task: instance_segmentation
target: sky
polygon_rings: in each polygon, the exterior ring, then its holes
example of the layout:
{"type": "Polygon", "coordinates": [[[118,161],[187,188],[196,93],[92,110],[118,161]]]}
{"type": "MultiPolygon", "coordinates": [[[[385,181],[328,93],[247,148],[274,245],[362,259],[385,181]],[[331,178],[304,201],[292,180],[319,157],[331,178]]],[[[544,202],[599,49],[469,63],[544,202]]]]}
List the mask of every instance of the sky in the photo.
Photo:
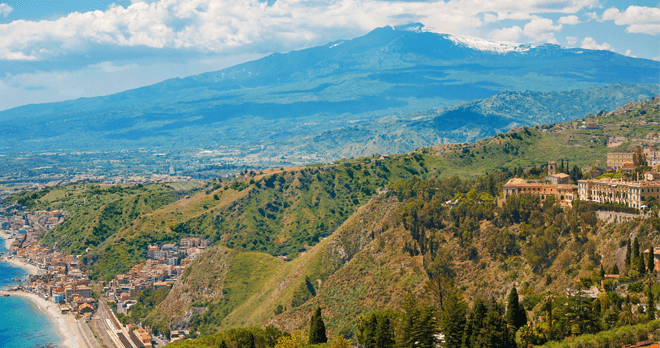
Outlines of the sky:
{"type": "Polygon", "coordinates": [[[639,58],[660,60],[660,10],[658,0],[615,1],[609,0],[468,0],[433,1],[349,0],[141,0],[0,0],[0,110],[28,104],[53,102],[109,94],[153,84],[170,78],[183,77],[221,69],[277,52],[282,53],[360,36],[378,27],[420,22],[435,32],[474,36],[491,40],[530,44],[552,43],[567,47],[606,50],[639,58]]]}

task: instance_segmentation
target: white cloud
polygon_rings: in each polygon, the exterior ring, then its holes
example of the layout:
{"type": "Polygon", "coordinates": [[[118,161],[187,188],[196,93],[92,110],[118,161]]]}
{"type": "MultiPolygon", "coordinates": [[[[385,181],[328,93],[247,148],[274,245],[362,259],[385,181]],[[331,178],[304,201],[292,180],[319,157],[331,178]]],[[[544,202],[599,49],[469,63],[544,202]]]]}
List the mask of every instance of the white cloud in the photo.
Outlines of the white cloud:
{"type": "Polygon", "coordinates": [[[6,18],[13,10],[13,8],[7,4],[5,3],[0,3],[0,15],[6,18]]]}
{"type": "Polygon", "coordinates": [[[577,44],[578,39],[577,37],[573,37],[569,36],[570,37],[566,37],[566,38],[568,45],[572,45],[571,46],[575,44],[576,42],[577,44]]]}
{"type": "Polygon", "coordinates": [[[590,37],[586,37],[583,40],[581,44],[581,48],[587,49],[598,50],[612,50],[611,46],[605,42],[601,44],[597,44],[596,40],[590,37]]]}
{"type": "Polygon", "coordinates": [[[627,49],[625,53],[625,56],[636,58],[636,56],[631,53],[633,52],[629,49],[627,49]]]}
{"type": "Polygon", "coordinates": [[[519,38],[523,31],[519,26],[514,26],[514,27],[495,30],[491,33],[491,39],[496,41],[517,42],[519,38]]]}
{"type": "Polygon", "coordinates": [[[581,23],[578,17],[574,15],[570,15],[572,16],[567,16],[559,18],[558,22],[561,24],[573,25],[581,23]]]}
{"type": "Polygon", "coordinates": [[[598,0],[503,0],[499,2],[478,0],[455,0],[431,2],[384,2],[375,0],[278,0],[271,5],[257,0],[151,0],[147,2],[135,0],[129,7],[113,5],[105,11],[74,13],[58,19],[35,22],[22,20],[0,25],[0,60],[35,60],[76,52],[83,52],[91,45],[137,46],[159,48],[187,49],[203,52],[257,52],[288,51],[365,33],[376,27],[407,23],[412,17],[437,31],[473,35],[484,23],[495,19],[493,13],[497,13],[497,19],[503,18],[532,19],[523,32],[539,41],[552,40],[552,33],[562,26],[552,26],[552,21],[540,19],[536,14],[545,13],[560,13],[573,14],[583,9],[598,6],[598,0]]]}
{"type": "Polygon", "coordinates": [[[595,12],[588,12],[590,13],[586,13],[586,17],[587,16],[589,20],[599,20],[599,17],[597,13],[595,12]]]}
{"type": "Polygon", "coordinates": [[[602,20],[614,20],[615,24],[620,25],[627,25],[626,32],[631,33],[643,33],[651,35],[655,35],[660,34],[660,8],[655,8],[639,6],[629,6],[625,12],[621,12],[616,8],[610,8],[603,13],[602,20]]]}
{"type": "Polygon", "coordinates": [[[498,19],[497,15],[495,15],[491,13],[485,13],[484,16],[484,22],[489,23],[497,21],[498,19]]]}
{"type": "Polygon", "coordinates": [[[653,57],[652,60],[659,61],[660,61],[660,56],[656,57],[653,57]]]}
{"type": "Polygon", "coordinates": [[[553,21],[547,18],[535,17],[528,23],[524,27],[524,34],[531,37],[536,41],[544,41],[546,42],[554,38],[554,32],[561,30],[562,25],[553,25],[553,21]]]}

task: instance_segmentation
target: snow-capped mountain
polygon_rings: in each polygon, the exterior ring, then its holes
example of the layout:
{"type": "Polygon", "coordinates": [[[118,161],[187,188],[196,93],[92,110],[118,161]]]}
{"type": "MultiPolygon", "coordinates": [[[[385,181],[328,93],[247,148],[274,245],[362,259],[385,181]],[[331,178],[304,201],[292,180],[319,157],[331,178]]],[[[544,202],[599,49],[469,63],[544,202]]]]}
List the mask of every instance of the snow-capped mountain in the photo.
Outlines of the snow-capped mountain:
{"type": "Polygon", "coordinates": [[[568,48],[547,44],[537,46],[498,42],[465,36],[435,33],[418,23],[403,26],[378,28],[361,37],[333,42],[316,47],[282,54],[276,53],[260,59],[218,71],[184,78],[167,80],[157,84],[108,96],[41,105],[33,105],[0,112],[0,152],[13,151],[17,148],[40,150],[57,148],[88,149],[135,146],[149,146],[156,143],[166,146],[203,146],[208,143],[247,143],[302,135],[340,127],[357,122],[369,122],[386,116],[408,114],[493,95],[502,91],[530,91],[549,92],[598,87],[621,82],[632,84],[658,83],[660,79],[660,62],[623,56],[612,52],[568,48]]]}

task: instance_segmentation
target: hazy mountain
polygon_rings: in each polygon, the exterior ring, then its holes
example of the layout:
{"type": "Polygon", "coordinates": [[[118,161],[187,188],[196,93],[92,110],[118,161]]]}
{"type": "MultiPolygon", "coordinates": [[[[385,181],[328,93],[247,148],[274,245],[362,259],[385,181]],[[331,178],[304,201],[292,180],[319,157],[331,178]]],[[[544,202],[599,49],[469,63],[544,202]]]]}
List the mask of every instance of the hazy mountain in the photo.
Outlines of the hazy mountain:
{"type": "MultiPolygon", "coordinates": [[[[364,124],[389,116],[400,116],[479,98],[487,98],[503,91],[526,91],[550,92],[597,87],[620,82],[636,84],[657,83],[660,78],[660,62],[623,56],[612,52],[569,48],[547,44],[538,46],[497,43],[475,38],[427,32],[420,23],[406,26],[379,28],[362,37],[284,54],[277,54],[222,70],[181,79],[172,79],[150,86],[103,97],[85,98],[65,102],[26,106],[0,112],[0,152],[58,150],[113,150],[138,147],[174,149],[184,147],[251,146],[291,140],[357,124],[364,124]]],[[[446,131],[443,119],[438,119],[430,125],[435,133],[446,131]]],[[[524,116],[532,123],[544,122],[532,114],[524,116]]],[[[470,119],[476,129],[482,126],[480,119],[470,119]]],[[[461,116],[448,123],[462,122],[461,116]]]]}

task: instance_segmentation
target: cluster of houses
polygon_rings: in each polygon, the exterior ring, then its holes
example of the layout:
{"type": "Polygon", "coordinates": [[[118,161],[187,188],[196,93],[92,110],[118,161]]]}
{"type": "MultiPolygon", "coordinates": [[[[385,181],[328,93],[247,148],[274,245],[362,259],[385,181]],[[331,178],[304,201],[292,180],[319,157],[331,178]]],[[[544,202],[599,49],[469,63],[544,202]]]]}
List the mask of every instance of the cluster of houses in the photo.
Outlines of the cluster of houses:
{"type": "Polygon", "coordinates": [[[86,273],[80,270],[80,261],[76,256],[63,254],[51,248],[45,247],[35,243],[17,250],[9,251],[10,255],[24,262],[37,266],[41,270],[36,274],[29,275],[27,283],[20,286],[24,290],[37,294],[43,298],[59,304],[62,313],[72,312],[86,318],[90,319],[97,307],[97,302],[90,284],[90,280],[86,273]]]}
{"type": "Polygon", "coordinates": [[[574,201],[578,199],[582,201],[591,201],[599,203],[611,203],[639,209],[645,209],[650,201],[660,199],[660,173],[657,169],[660,165],[660,151],[645,149],[644,153],[646,161],[652,169],[641,173],[635,171],[635,153],[612,153],[608,154],[607,162],[608,166],[606,173],[627,172],[636,173],[627,179],[608,177],[594,178],[578,180],[577,185],[571,184],[570,176],[566,174],[557,172],[556,162],[548,162],[548,176],[541,180],[528,180],[520,178],[512,178],[503,186],[503,198],[505,199],[513,194],[528,193],[540,195],[543,200],[552,194],[564,206],[571,206],[574,201]]]}
{"type": "Polygon", "coordinates": [[[16,214],[7,214],[2,210],[4,216],[0,216],[0,229],[7,231],[7,233],[14,236],[12,244],[6,247],[10,250],[19,250],[23,244],[28,245],[38,242],[45,232],[63,222],[66,213],[62,211],[57,210],[53,211],[41,211],[16,214]]]}
{"type": "Polygon", "coordinates": [[[207,240],[198,237],[182,238],[178,244],[149,245],[147,251],[147,259],[145,263],[135,265],[126,273],[118,275],[105,286],[104,290],[109,300],[116,302],[118,312],[128,314],[131,306],[138,302],[130,299],[138,292],[147,289],[157,290],[164,287],[168,287],[176,281],[187,266],[204,252],[209,243],[207,240]]]}

